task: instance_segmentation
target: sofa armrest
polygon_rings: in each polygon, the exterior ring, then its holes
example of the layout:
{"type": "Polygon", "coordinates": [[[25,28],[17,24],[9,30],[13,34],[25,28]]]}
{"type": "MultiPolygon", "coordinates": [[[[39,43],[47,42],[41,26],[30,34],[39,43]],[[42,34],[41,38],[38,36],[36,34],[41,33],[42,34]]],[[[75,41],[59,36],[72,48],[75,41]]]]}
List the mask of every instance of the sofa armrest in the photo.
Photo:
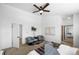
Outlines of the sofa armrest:
{"type": "Polygon", "coordinates": [[[5,51],[1,50],[0,51],[0,55],[3,55],[3,52],[5,51]]]}
{"type": "Polygon", "coordinates": [[[79,48],[76,53],[76,55],[79,55],[79,48]]]}

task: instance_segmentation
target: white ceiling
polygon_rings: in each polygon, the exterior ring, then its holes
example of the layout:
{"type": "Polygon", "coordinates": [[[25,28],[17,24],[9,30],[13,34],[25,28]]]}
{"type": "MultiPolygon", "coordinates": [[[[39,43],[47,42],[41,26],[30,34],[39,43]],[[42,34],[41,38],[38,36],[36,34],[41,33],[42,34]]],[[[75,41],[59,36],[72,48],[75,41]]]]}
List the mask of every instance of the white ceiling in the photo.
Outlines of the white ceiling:
{"type": "MultiPolygon", "coordinates": [[[[48,13],[43,13],[46,14],[51,14],[49,13],[54,14],[70,14],[74,13],[79,12],[79,3],[50,3],[50,4],[46,9],[50,10],[52,12],[48,13]]],[[[6,3],[8,5],[12,6],[16,8],[20,8],[19,9],[27,11],[32,13],[33,11],[38,10],[32,5],[36,3],[6,3]]],[[[41,5],[44,5],[44,3],[37,3],[35,4],[39,6],[41,5]]]]}

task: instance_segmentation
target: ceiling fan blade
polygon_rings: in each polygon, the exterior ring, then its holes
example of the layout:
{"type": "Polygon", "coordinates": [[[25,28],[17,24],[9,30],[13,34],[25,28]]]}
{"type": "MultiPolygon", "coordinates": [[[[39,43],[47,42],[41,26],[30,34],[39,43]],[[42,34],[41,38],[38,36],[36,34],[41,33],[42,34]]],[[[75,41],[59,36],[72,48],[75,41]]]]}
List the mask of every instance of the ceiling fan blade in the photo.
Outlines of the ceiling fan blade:
{"type": "Polygon", "coordinates": [[[42,10],[46,8],[49,4],[50,3],[46,3],[44,7],[43,6],[42,10]]]}
{"type": "Polygon", "coordinates": [[[36,8],[40,10],[40,8],[36,5],[34,4],[33,6],[37,7],[36,8]]]}
{"type": "Polygon", "coordinates": [[[45,12],[51,12],[48,10],[42,10],[45,12]]]}
{"type": "Polygon", "coordinates": [[[39,10],[35,11],[32,12],[34,13],[39,12],[39,10]]]}

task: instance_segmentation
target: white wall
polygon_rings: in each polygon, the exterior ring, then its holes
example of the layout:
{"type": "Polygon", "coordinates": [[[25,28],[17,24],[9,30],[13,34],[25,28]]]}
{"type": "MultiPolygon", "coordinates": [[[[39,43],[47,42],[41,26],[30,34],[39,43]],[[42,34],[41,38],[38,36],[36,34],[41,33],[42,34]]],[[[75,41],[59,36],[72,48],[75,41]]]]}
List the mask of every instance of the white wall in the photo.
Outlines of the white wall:
{"type": "Polygon", "coordinates": [[[62,25],[73,25],[73,15],[65,15],[64,14],[63,19],[62,25]]]}
{"type": "Polygon", "coordinates": [[[46,16],[43,16],[43,24],[42,22],[43,26],[43,35],[45,32],[45,27],[55,27],[55,35],[45,35],[45,40],[50,41],[56,42],[57,43],[61,43],[61,29],[62,21],[62,17],[58,15],[50,15],[46,16]]]}
{"type": "Polygon", "coordinates": [[[74,14],[73,21],[73,25],[74,29],[73,27],[74,31],[73,30],[74,33],[74,46],[79,48],[79,14],[74,14]]]}
{"type": "Polygon", "coordinates": [[[35,33],[39,34],[43,33],[41,31],[41,20],[42,20],[40,16],[34,15],[31,13],[24,11],[20,10],[16,8],[11,7],[11,6],[0,4],[0,43],[1,41],[0,46],[1,44],[0,49],[2,49],[6,48],[11,47],[11,40],[12,42],[11,37],[11,24],[13,23],[22,24],[23,26],[23,40],[22,40],[24,44],[25,42],[25,37],[33,35],[31,31],[31,26],[35,26],[37,28],[37,32],[35,33]]]}

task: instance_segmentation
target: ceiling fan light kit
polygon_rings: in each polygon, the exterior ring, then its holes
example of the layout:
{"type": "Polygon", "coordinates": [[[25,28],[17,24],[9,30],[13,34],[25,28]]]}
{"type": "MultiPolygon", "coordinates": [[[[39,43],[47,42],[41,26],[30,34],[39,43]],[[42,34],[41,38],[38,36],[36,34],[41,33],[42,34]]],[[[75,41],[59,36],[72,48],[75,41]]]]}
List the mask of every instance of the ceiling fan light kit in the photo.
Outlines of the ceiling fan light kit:
{"type": "Polygon", "coordinates": [[[49,10],[45,10],[45,8],[50,4],[48,3],[47,3],[43,6],[39,6],[38,8],[38,6],[34,4],[33,6],[37,8],[38,10],[32,12],[34,13],[39,12],[41,16],[43,12],[51,12],[49,10]]]}
{"type": "Polygon", "coordinates": [[[41,11],[38,12],[43,13],[42,9],[41,11]]]}

